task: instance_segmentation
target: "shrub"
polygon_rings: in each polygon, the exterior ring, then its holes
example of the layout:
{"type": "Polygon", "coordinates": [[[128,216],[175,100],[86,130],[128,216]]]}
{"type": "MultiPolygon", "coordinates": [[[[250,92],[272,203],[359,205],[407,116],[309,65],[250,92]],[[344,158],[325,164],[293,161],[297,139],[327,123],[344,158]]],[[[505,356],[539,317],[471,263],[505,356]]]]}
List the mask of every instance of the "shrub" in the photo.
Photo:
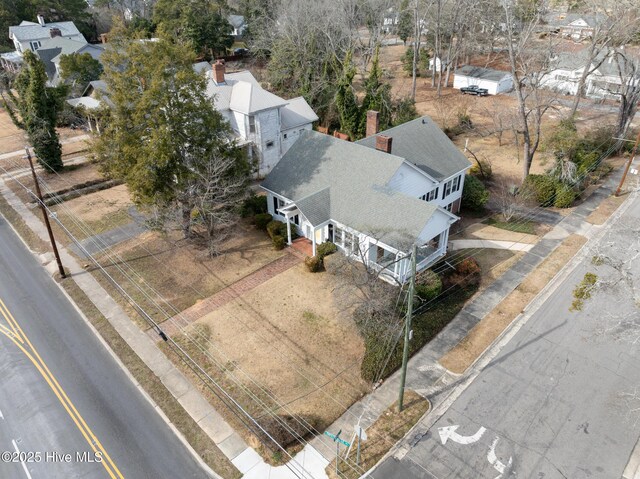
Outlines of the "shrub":
{"type": "Polygon", "coordinates": [[[549,176],[545,175],[529,174],[523,184],[523,189],[525,193],[525,197],[533,197],[538,205],[543,206],[549,206],[553,204],[557,187],[558,187],[558,182],[549,176]]]}
{"type": "Polygon", "coordinates": [[[474,210],[482,210],[488,201],[489,193],[482,182],[477,178],[470,175],[466,175],[462,195],[462,207],[474,210]]]}
{"type": "Polygon", "coordinates": [[[285,448],[295,443],[296,444],[311,434],[310,431],[320,426],[317,418],[312,416],[307,416],[277,415],[279,416],[264,415],[257,420],[262,429],[257,433],[263,443],[274,450],[278,450],[274,442],[285,448]]]}
{"type": "Polygon", "coordinates": [[[421,301],[427,302],[433,299],[439,295],[442,289],[442,282],[439,276],[431,270],[428,270],[418,275],[415,290],[416,295],[421,301]]]}
{"type": "Polygon", "coordinates": [[[275,235],[273,236],[272,237],[272,242],[275,250],[283,250],[286,245],[286,238],[280,235],[275,235]]]}
{"type": "MultiPolygon", "coordinates": [[[[287,237],[287,225],[284,223],[276,220],[272,220],[266,225],[266,229],[269,235],[272,239],[276,236],[280,236],[287,237]]],[[[293,232],[293,227],[292,230],[293,232]]]]}
{"type": "Polygon", "coordinates": [[[321,244],[316,247],[316,255],[322,260],[323,260],[325,256],[335,253],[337,250],[337,246],[333,243],[329,241],[326,242],[321,244]]]}
{"type": "Polygon", "coordinates": [[[272,217],[269,213],[259,213],[254,216],[254,222],[256,227],[261,230],[266,231],[267,229],[267,225],[271,222],[273,218],[272,217]]]}
{"type": "Polygon", "coordinates": [[[253,194],[247,198],[242,205],[240,213],[242,217],[249,217],[267,213],[268,210],[267,205],[267,196],[253,194]]]}
{"type": "Polygon", "coordinates": [[[554,206],[558,208],[567,208],[571,206],[575,200],[577,195],[574,189],[566,185],[561,185],[556,191],[554,206]]]}
{"type": "Polygon", "coordinates": [[[480,284],[481,278],[481,269],[477,261],[473,258],[469,257],[457,264],[454,271],[447,273],[443,279],[443,285],[445,289],[454,288],[461,288],[476,287],[480,284]]]}
{"type": "Polygon", "coordinates": [[[470,174],[474,176],[482,178],[484,180],[490,180],[492,177],[492,166],[490,161],[485,159],[478,159],[473,165],[470,170],[470,174]]]}
{"type": "Polygon", "coordinates": [[[305,259],[305,264],[310,272],[314,273],[318,272],[322,270],[322,258],[321,258],[317,255],[313,256],[307,256],[305,259]]]}

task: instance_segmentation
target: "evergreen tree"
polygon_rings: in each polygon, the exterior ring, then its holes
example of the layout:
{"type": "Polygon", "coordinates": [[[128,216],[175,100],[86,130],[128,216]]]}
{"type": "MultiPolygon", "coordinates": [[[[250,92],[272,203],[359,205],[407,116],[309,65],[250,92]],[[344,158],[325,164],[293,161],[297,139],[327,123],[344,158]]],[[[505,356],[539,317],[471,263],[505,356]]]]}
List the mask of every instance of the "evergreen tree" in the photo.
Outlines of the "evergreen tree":
{"type": "Polygon", "coordinates": [[[356,71],[352,61],[352,53],[348,50],[343,65],[343,70],[342,75],[339,79],[335,99],[336,108],[338,112],[341,131],[349,136],[351,140],[357,139],[360,122],[361,112],[355,92],[352,84],[356,71]]]}
{"type": "Polygon", "coordinates": [[[165,210],[179,210],[184,237],[192,236],[194,223],[199,220],[204,225],[210,253],[216,252],[212,246],[219,237],[218,230],[231,224],[230,212],[238,205],[239,199],[244,193],[250,171],[244,153],[234,144],[228,124],[206,95],[205,79],[192,70],[193,56],[185,53],[182,47],[163,40],[156,42],[130,42],[115,38],[114,47],[105,52],[101,58],[105,66],[104,78],[113,104],[108,124],[94,146],[94,154],[108,175],[125,180],[136,202],[153,205],[165,210]]]}
{"type": "Polygon", "coordinates": [[[61,79],[66,83],[70,85],[72,90],[72,95],[80,94],[89,82],[99,79],[103,69],[102,64],[88,53],[75,53],[68,55],[62,55],[60,61],[61,79]]]}
{"type": "Polygon", "coordinates": [[[379,65],[379,47],[377,47],[373,58],[370,72],[363,84],[365,95],[362,104],[358,132],[358,137],[361,138],[365,135],[366,129],[366,112],[369,110],[374,110],[379,112],[379,123],[381,131],[391,127],[391,118],[392,104],[390,92],[390,84],[382,82],[382,71],[379,65]]]}
{"type": "Polygon", "coordinates": [[[405,46],[408,38],[412,35],[414,27],[413,26],[413,16],[412,12],[409,8],[409,0],[403,0],[400,5],[400,10],[398,13],[399,17],[398,21],[397,30],[398,37],[402,40],[405,46]]]}
{"type": "Polygon", "coordinates": [[[61,147],[55,127],[58,113],[62,107],[65,95],[65,89],[46,87],[47,78],[44,65],[32,51],[26,51],[23,56],[24,60],[23,67],[14,82],[13,86],[17,93],[17,96],[10,90],[3,94],[3,103],[15,125],[25,131],[33,148],[39,164],[48,171],[60,171],[63,167],[61,147]]]}

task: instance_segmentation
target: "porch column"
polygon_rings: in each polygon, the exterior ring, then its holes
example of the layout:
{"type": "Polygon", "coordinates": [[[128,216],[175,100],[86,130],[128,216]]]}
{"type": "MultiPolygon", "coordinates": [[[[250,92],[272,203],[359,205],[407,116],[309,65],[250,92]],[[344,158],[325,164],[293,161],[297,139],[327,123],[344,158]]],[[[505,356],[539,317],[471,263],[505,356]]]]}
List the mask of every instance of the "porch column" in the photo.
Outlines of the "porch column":
{"type": "Polygon", "coordinates": [[[312,253],[314,257],[316,254],[316,229],[314,226],[312,229],[312,253]]]}
{"type": "Polygon", "coordinates": [[[288,215],[285,215],[286,222],[287,226],[287,235],[288,243],[286,244],[290,245],[292,244],[291,233],[291,226],[290,219],[288,215]]]}

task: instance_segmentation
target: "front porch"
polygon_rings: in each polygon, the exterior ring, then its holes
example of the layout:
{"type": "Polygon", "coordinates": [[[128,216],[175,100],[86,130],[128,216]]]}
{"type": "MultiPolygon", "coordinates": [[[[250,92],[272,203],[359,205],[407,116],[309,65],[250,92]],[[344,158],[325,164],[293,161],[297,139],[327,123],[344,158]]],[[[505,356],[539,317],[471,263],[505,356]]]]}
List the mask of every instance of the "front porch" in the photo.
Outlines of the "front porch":
{"type": "Polygon", "coordinates": [[[308,239],[304,237],[299,237],[291,242],[290,247],[305,256],[313,256],[313,243],[308,239]]]}

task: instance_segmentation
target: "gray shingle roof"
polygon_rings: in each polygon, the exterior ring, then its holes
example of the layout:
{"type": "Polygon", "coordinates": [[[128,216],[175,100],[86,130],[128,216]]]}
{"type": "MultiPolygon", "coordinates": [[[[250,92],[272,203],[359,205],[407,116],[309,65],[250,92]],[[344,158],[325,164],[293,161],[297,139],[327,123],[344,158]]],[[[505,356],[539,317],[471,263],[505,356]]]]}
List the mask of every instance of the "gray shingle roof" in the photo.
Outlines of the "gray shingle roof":
{"type": "Polygon", "coordinates": [[[305,131],[267,176],[262,184],[264,188],[292,200],[314,226],[331,219],[374,237],[394,247],[415,240],[438,209],[436,205],[391,190],[386,185],[404,161],[401,157],[376,150],[357,143],[352,143],[313,131],[305,131]]]}
{"type": "Polygon", "coordinates": [[[455,70],[455,75],[459,75],[491,81],[498,82],[502,80],[511,76],[509,72],[491,69],[468,65],[466,65],[455,70]]]}
{"type": "Polygon", "coordinates": [[[281,130],[284,131],[316,121],[318,121],[318,117],[303,97],[298,97],[287,101],[287,105],[281,109],[281,130]]]}
{"type": "Polygon", "coordinates": [[[80,54],[88,53],[94,60],[99,60],[101,56],[104,51],[104,47],[101,45],[94,45],[87,43],[74,51],[64,52],[64,48],[60,55],[59,55],[51,60],[55,63],[59,63],[61,55],[66,54],[71,54],[75,53],[80,54]]]}
{"type": "MultiPolygon", "coordinates": [[[[551,63],[554,68],[571,71],[581,69],[587,64],[588,56],[588,49],[586,48],[578,52],[561,52],[551,63]]],[[[617,76],[619,74],[615,58],[610,56],[607,52],[602,52],[597,55],[591,65],[595,66],[599,63],[601,64],[597,69],[598,72],[604,75],[617,76]]]]}
{"type": "Polygon", "coordinates": [[[232,14],[233,15],[228,15],[227,19],[228,23],[237,29],[245,25],[245,20],[244,16],[240,15],[236,15],[232,14]]]}
{"type": "Polygon", "coordinates": [[[36,54],[44,64],[46,73],[49,80],[53,78],[56,72],[55,64],[53,63],[52,59],[59,55],[62,51],[62,48],[58,47],[54,47],[50,48],[43,48],[36,50],[36,54]]]}
{"type": "Polygon", "coordinates": [[[18,26],[13,26],[9,27],[9,31],[10,37],[13,37],[22,42],[50,38],[50,32],[51,28],[59,28],[63,37],[82,35],[72,21],[64,21],[62,22],[55,22],[45,23],[44,27],[38,23],[30,22],[23,22],[18,26]]]}
{"type": "Polygon", "coordinates": [[[375,149],[375,136],[382,135],[392,137],[392,153],[403,158],[408,162],[416,166],[436,180],[443,180],[470,167],[471,163],[458,149],[437,125],[429,117],[424,116],[359,141],[356,143],[375,149]]]}

